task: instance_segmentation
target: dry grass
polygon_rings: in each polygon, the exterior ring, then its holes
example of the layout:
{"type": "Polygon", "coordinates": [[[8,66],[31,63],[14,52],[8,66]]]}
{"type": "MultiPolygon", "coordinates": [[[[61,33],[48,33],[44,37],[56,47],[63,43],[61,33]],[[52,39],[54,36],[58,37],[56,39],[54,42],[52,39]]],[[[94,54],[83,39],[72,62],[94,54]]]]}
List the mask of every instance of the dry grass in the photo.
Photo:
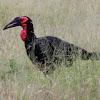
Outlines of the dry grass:
{"type": "Polygon", "coordinates": [[[18,27],[14,28],[4,31],[2,30],[6,24],[7,24],[14,18],[18,16],[28,16],[33,20],[35,31],[36,37],[40,37],[48,35],[56,36],[66,41],[77,45],[91,52],[94,51],[100,52],[100,45],[99,47],[100,41],[100,1],[98,0],[0,0],[0,100],[100,100],[100,62],[98,61],[77,61],[74,63],[72,67],[66,68],[65,69],[63,65],[59,69],[55,71],[51,77],[51,78],[47,77],[43,77],[45,76],[37,69],[31,63],[27,56],[25,51],[24,44],[20,38],[20,35],[21,27],[18,27]]]}

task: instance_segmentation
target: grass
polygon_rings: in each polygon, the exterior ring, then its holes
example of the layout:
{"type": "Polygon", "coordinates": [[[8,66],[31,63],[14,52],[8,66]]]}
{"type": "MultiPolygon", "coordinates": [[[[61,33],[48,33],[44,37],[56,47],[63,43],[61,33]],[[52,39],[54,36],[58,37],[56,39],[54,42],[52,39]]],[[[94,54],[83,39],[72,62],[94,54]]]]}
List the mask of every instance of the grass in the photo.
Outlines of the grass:
{"type": "Polygon", "coordinates": [[[19,34],[22,28],[20,27],[13,28],[5,31],[2,30],[6,24],[7,24],[16,17],[21,16],[28,16],[33,20],[35,32],[36,36],[39,37],[50,35],[55,36],[61,38],[61,39],[79,46],[87,50],[88,51],[92,52],[94,51],[99,52],[100,48],[99,43],[100,45],[100,32],[99,34],[100,28],[99,29],[100,23],[100,1],[98,0],[42,0],[14,0],[16,1],[10,0],[11,1],[5,0],[0,0],[0,100],[100,100],[100,61],[91,61],[93,60],[83,61],[79,60],[75,61],[73,65],[70,67],[65,67],[62,63],[61,67],[57,68],[54,72],[50,77],[45,77],[42,72],[39,71],[31,62],[27,56],[25,51],[24,44],[21,39],[19,34]]]}

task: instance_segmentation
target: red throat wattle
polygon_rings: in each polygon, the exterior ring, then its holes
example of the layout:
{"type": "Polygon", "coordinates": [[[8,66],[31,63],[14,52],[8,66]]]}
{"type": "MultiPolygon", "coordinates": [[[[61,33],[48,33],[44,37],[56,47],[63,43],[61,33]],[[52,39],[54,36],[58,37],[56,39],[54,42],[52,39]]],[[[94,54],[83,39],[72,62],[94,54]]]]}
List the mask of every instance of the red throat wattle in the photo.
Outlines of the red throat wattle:
{"type": "Polygon", "coordinates": [[[20,34],[22,40],[25,41],[27,37],[27,35],[23,29],[20,34]]]}
{"type": "Polygon", "coordinates": [[[21,24],[23,28],[23,29],[20,34],[22,40],[25,41],[27,37],[27,26],[26,22],[28,21],[28,18],[24,17],[20,17],[19,20],[20,23],[21,21],[21,24]]]}

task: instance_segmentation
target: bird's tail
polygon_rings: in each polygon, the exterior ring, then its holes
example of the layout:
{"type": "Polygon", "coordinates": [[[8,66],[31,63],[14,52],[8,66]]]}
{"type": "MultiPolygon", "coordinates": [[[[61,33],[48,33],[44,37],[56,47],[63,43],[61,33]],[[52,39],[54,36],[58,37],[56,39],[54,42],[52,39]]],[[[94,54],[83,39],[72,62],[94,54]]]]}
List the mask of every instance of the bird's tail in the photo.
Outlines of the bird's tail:
{"type": "Polygon", "coordinates": [[[89,59],[100,60],[100,53],[98,52],[90,52],[89,51],[88,56],[89,59]]]}
{"type": "Polygon", "coordinates": [[[100,52],[88,52],[85,50],[83,50],[81,54],[81,59],[86,60],[92,59],[96,60],[100,60],[100,52]]]}

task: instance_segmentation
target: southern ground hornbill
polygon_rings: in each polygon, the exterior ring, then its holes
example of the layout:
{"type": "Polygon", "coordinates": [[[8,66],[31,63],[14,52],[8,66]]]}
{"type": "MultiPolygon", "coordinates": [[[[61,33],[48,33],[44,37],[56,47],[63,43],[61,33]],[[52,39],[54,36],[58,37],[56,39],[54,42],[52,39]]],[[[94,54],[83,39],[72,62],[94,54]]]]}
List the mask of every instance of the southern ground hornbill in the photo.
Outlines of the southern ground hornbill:
{"type": "Polygon", "coordinates": [[[34,33],[34,29],[32,21],[29,17],[23,16],[25,17],[17,17],[11,22],[7,25],[5,26],[4,30],[9,28],[18,26],[22,26],[23,29],[20,34],[22,40],[24,41],[27,54],[30,59],[31,59],[32,63],[38,66],[40,70],[41,70],[46,74],[50,71],[52,70],[50,69],[54,69],[54,68],[53,64],[57,63],[58,64],[62,62],[62,61],[66,64],[70,62],[71,65],[72,63],[76,58],[80,58],[84,60],[93,59],[91,58],[96,59],[100,58],[99,57],[99,54],[95,52],[88,52],[85,50],[77,46],[64,41],[56,37],[50,36],[48,36],[37,38],[34,33]]]}

